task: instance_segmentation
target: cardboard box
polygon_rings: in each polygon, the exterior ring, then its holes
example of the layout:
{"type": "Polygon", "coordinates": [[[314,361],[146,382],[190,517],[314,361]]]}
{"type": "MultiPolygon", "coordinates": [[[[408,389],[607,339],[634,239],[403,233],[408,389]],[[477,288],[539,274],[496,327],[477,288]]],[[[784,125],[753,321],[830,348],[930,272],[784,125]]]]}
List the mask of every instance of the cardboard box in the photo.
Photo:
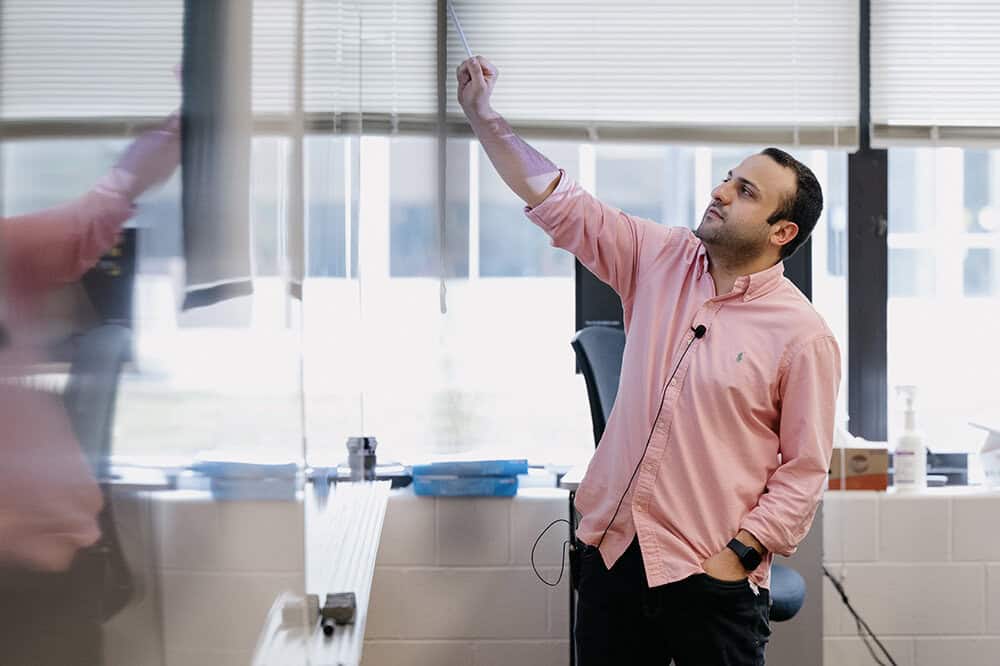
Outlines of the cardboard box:
{"type": "Polygon", "coordinates": [[[886,490],[888,483],[889,456],[886,448],[863,448],[850,447],[846,448],[834,448],[831,462],[828,488],[832,490],[886,490]]]}

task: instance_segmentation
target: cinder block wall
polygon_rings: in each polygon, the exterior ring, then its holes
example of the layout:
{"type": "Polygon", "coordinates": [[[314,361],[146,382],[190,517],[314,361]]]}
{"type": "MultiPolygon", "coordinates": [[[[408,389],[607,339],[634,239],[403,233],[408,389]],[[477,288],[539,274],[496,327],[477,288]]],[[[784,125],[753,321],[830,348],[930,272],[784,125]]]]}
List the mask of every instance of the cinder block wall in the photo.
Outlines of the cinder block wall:
{"type": "MultiPolygon", "coordinates": [[[[568,652],[567,573],[558,587],[549,588],[536,579],[529,563],[531,544],[550,521],[567,516],[566,493],[553,489],[525,489],[514,499],[429,499],[398,490],[390,499],[378,560],[366,636],[364,666],[484,666],[496,664],[566,665],[568,652]]],[[[1000,492],[941,489],[917,496],[862,492],[827,493],[823,513],[825,564],[844,581],[850,598],[902,666],[996,666],[1000,650],[1000,492]]],[[[156,493],[152,508],[166,665],[248,663],[264,613],[282,589],[303,589],[304,540],[301,503],[259,502],[212,503],[204,494],[156,493]]],[[[851,666],[874,663],[856,634],[855,624],[828,581],[824,585],[824,666],[851,666]]],[[[557,578],[565,524],[553,526],[537,550],[536,562],[547,580],[557,578]]]]}
{"type": "MultiPolygon", "coordinates": [[[[868,492],[827,493],[824,511],[825,564],[835,576],[843,576],[849,599],[890,651],[899,666],[994,666],[1000,663],[1000,492],[941,488],[917,496],[868,492]]],[[[857,636],[855,623],[828,580],[824,592],[824,666],[842,666],[875,663],[857,636]]]]}

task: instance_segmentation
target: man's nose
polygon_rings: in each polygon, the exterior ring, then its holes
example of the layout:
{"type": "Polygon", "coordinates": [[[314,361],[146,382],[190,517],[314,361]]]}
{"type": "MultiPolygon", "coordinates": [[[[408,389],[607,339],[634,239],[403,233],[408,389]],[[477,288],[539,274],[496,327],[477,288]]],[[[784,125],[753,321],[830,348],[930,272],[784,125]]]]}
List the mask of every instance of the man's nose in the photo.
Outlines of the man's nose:
{"type": "Polygon", "coordinates": [[[726,183],[721,183],[713,189],[711,193],[712,201],[714,203],[725,205],[729,203],[730,197],[729,191],[726,183]]]}

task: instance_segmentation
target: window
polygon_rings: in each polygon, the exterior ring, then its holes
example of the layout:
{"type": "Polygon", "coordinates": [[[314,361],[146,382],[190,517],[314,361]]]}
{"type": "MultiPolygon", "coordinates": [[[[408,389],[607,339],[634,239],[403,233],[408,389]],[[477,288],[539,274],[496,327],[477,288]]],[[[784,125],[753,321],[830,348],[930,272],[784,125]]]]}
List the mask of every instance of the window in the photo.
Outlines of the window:
{"type": "MultiPolygon", "coordinates": [[[[891,150],[889,157],[889,298],[921,298],[934,296],[937,284],[936,273],[936,257],[933,246],[936,241],[935,227],[938,223],[936,207],[938,202],[936,183],[936,166],[934,153],[926,149],[900,149],[891,150]]],[[[949,179],[954,183],[953,175],[940,174],[949,179]]]]}
{"type": "MultiPolygon", "coordinates": [[[[345,436],[364,430],[380,438],[379,458],[412,462],[438,455],[470,454],[495,457],[524,456],[537,462],[585,460],[592,449],[587,398],[582,380],[572,370],[573,279],[571,269],[552,276],[536,258],[559,253],[523,215],[523,207],[506,188],[494,231],[476,237],[476,212],[482,220],[491,203],[481,184],[487,174],[477,169],[479,145],[466,140],[449,144],[446,172],[463,174],[465,183],[449,181],[448,259],[444,313],[441,308],[439,248],[435,211],[437,192],[435,139],[370,137],[361,139],[360,202],[362,215],[358,280],[344,281],[320,276],[307,278],[304,288],[303,342],[306,418],[311,463],[333,462],[342,456],[345,436]],[[506,274],[488,271],[491,266],[513,267],[506,274]],[[476,273],[474,255],[487,270],[476,273]]],[[[574,172],[578,146],[561,145],[564,163],[556,150],[548,155],[574,172]]]]}
{"type": "Polygon", "coordinates": [[[351,140],[346,138],[310,136],[305,139],[305,211],[307,230],[307,277],[346,277],[348,264],[356,265],[357,235],[356,215],[352,220],[352,228],[349,232],[345,224],[348,214],[358,209],[356,200],[348,208],[347,187],[350,179],[344,177],[350,170],[351,140]],[[347,255],[347,238],[352,238],[352,258],[347,255]]]}
{"type": "Polygon", "coordinates": [[[280,274],[283,257],[283,219],[284,191],[286,187],[284,170],[287,163],[287,140],[271,137],[261,137],[252,142],[251,169],[252,206],[250,210],[252,234],[253,271],[256,276],[276,276],[280,274]]]}
{"type": "Polygon", "coordinates": [[[918,417],[931,451],[975,451],[982,444],[982,436],[967,423],[994,414],[997,407],[994,379],[1000,372],[1000,359],[991,352],[1000,336],[1000,291],[997,284],[997,260],[1000,238],[995,212],[1000,201],[1000,151],[947,148],[894,148],[889,151],[890,214],[889,233],[888,373],[890,442],[899,434],[902,406],[896,395],[896,386],[910,384],[918,386],[918,417]]]}
{"type": "Polygon", "coordinates": [[[465,141],[448,141],[445,170],[446,196],[446,219],[444,233],[445,261],[441,260],[442,239],[440,235],[437,203],[438,189],[438,141],[429,137],[398,139],[391,142],[389,187],[390,203],[390,275],[394,277],[439,277],[443,271],[448,277],[463,277],[468,275],[469,253],[468,147],[465,141]]]}
{"type": "Polygon", "coordinates": [[[993,295],[997,290],[996,261],[996,251],[986,248],[969,248],[965,254],[963,265],[963,287],[964,295],[968,297],[988,297],[993,295]]]}
{"type": "Polygon", "coordinates": [[[700,201],[695,206],[695,152],[693,148],[654,146],[615,146],[601,144],[596,149],[596,193],[605,201],[632,214],[670,226],[696,226],[700,211],[708,201],[700,201]]]}
{"type": "Polygon", "coordinates": [[[963,229],[968,236],[968,244],[963,261],[963,294],[968,297],[1000,297],[1000,269],[997,239],[1000,235],[1000,151],[966,150],[964,154],[964,166],[963,229]]]}
{"type": "Polygon", "coordinates": [[[847,154],[842,151],[812,150],[798,156],[812,169],[820,183],[824,196],[824,207],[820,218],[812,234],[812,303],[830,328],[839,344],[842,364],[840,388],[837,401],[837,419],[842,425],[847,419],[847,370],[848,366],[847,285],[846,229],[847,211],[847,154]]]}
{"type": "MultiPolygon", "coordinates": [[[[0,157],[3,179],[0,188],[1,216],[11,216],[61,205],[88,190],[115,162],[128,142],[123,139],[58,139],[30,141],[8,141],[0,144],[0,157]]],[[[144,195],[134,217],[128,224],[141,229],[142,242],[138,246],[140,271],[156,270],[153,266],[163,266],[165,261],[182,255],[180,224],[180,174],[178,173],[160,188],[144,195]]]]}
{"type": "MultiPolygon", "coordinates": [[[[525,224],[524,204],[504,183],[477,142],[473,147],[473,155],[478,173],[479,202],[478,211],[478,234],[479,276],[492,278],[515,277],[569,277],[573,275],[573,258],[565,252],[552,247],[547,235],[533,224],[525,224]]],[[[580,150],[577,143],[534,141],[533,146],[566,171],[568,178],[579,179],[580,150]]]]}
{"type": "MultiPolygon", "coordinates": [[[[114,448],[115,455],[138,457],[191,454],[237,440],[251,456],[255,448],[295,456],[299,451],[298,348],[294,327],[285,328],[286,314],[279,273],[279,244],[283,234],[285,139],[259,138],[253,144],[252,212],[256,274],[255,295],[179,314],[181,283],[180,173],[141,198],[130,225],[138,228],[139,252],[134,298],[136,359],[122,378],[114,448]]],[[[122,139],[67,139],[2,143],[2,215],[12,215],[64,204],[89,189],[117,159],[129,141],[122,139]]],[[[74,321],[66,320],[52,334],[58,337],[74,330],[74,321]]]]}
{"type": "MultiPolygon", "coordinates": [[[[250,225],[254,294],[181,312],[183,254],[175,254],[155,262],[145,261],[136,280],[136,361],[134,370],[123,376],[116,425],[115,454],[136,458],[193,455],[206,450],[233,448],[249,458],[257,456],[292,459],[301,455],[301,416],[298,363],[300,350],[296,304],[288,299],[282,275],[287,271],[283,246],[286,235],[288,139],[274,137],[256,137],[251,144],[250,225]],[[163,444],[169,433],[169,447],[163,444]]],[[[180,187],[153,192],[151,199],[161,198],[180,220],[180,187]]],[[[138,243],[143,246],[149,231],[141,227],[138,243]]]]}
{"type": "Polygon", "coordinates": [[[0,146],[3,158],[3,215],[15,215],[59,205],[84,192],[113,165],[126,142],[115,139],[56,139],[35,141],[5,141],[0,146]]]}
{"type": "MultiPolygon", "coordinates": [[[[449,181],[450,189],[467,200],[451,200],[449,224],[469,232],[446,235],[471,249],[468,273],[445,275],[446,313],[440,309],[440,266],[436,260],[404,274],[399,257],[438,256],[436,219],[420,227],[412,221],[432,217],[437,194],[436,178],[417,172],[435,164],[437,145],[433,139],[366,137],[361,140],[362,255],[357,282],[312,275],[305,283],[303,335],[307,430],[314,464],[339,455],[346,433],[366,431],[380,438],[380,456],[408,461],[443,455],[526,456],[537,462],[585,460],[592,449],[587,398],[582,380],[576,373],[569,341],[573,333],[572,256],[552,247],[548,237],[524,217],[523,203],[506,187],[473,140],[449,145],[447,172],[463,174],[470,187],[449,181]],[[405,244],[416,249],[410,254],[392,255],[405,244]],[[423,217],[399,212],[423,207],[423,217]],[[409,234],[406,244],[393,236],[409,234]]],[[[694,226],[696,189],[710,181],[713,165],[729,167],[752,151],[744,148],[720,149],[533,141],[533,145],[574,178],[614,205],[662,221],[694,226]]],[[[812,164],[827,191],[828,215],[843,219],[846,202],[845,154],[832,151],[806,151],[800,155],[812,164]]],[[[824,306],[837,315],[829,324],[839,333],[845,326],[843,271],[820,284],[824,306]]],[[[321,166],[307,161],[309,183],[321,166]]],[[[824,234],[825,217],[815,233],[824,234]]]]}
{"type": "MultiPolygon", "coordinates": [[[[837,277],[846,277],[847,267],[847,153],[838,151],[831,151],[828,167],[828,182],[825,188],[824,217],[826,221],[826,251],[825,256],[826,274],[837,277]]],[[[822,253],[818,256],[814,253],[814,280],[819,267],[824,263],[822,253]]],[[[820,247],[819,239],[814,238],[814,247],[820,247]]]]}
{"type": "MultiPolygon", "coordinates": [[[[128,377],[123,395],[122,447],[150,451],[180,419],[199,431],[171,441],[186,453],[240,439],[241,446],[296,456],[305,433],[312,462],[340,460],[346,435],[367,432],[380,437],[382,457],[407,460],[466,451],[529,456],[537,462],[583,459],[593,450],[584,382],[573,371],[573,259],[523,216],[523,204],[505,186],[475,141],[449,137],[445,165],[438,165],[435,4],[422,2],[366,3],[302,1],[303,26],[292,2],[254,0],[252,83],[256,133],[252,147],[250,220],[255,294],[249,297],[177,314],[181,251],[179,179],[143,201],[142,268],[138,285],[140,371],[128,377]],[[306,260],[301,302],[288,298],[289,246],[300,190],[306,260]],[[303,47],[303,90],[296,90],[295,45],[303,47]],[[438,171],[445,174],[443,229],[438,218],[438,171]],[[303,155],[302,183],[296,178],[299,141],[303,155]]],[[[713,186],[750,149],[723,145],[778,138],[808,146],[853,141],[856,118],[856,5],[849,3],[808,3],[789,13],[786,3],[766,3],[736,13],[728,26],[693,2],[664,11],[648,3],[634,13],[587,3],[585,26],[561,23],[549,37],[574,40],[609,16],[646,16],[644,25],[621,26],[636,35],[628,59],[690,62],[688,41],[664,39],[661,27],[678,30],[670,12],[688,12],[721,33],[746,20],[783,37],[735,46],[756,66],[727,92],[703,83],[731,68],[731,53],[704,54],[704,71],[687,79],[661,80],[675,66],[645,71],[646,84],[624,79],[616,41],[602,42],[554,85],[524,70],[535,44],[565,54],[533,36],[546,12],[566,10],[536,5],[527,13],[499,5],[489,9],[456,2],[471,39],[495,56],[504,73],[507,117],[528,124],[533,144],[585,187],[623,210],[666,224],[695,227],[713,186]],[[794,72],[779,81],[763,64],[795,61],[794,72]],[[738,108],[719,98],[722,93],[747,102],[738,108]]],[[[157,116],[176,105],[176,83],[169,72],[179,57],[180,2],[160,11],[146,6],[128,20],[140,27],[157,21],[156,44],[140,69],[159,72],[143,99],[135,98],[135,72],[115,80],[114,95],[48,85],[34,110],[5,101],[4,116],[53,122],[52,109],[66,108],[64,91],[80,99],[97,124],[85,130],[98,135],[113,116],[157,116]]],[[[825,184],[829,204],[814,246],[827,267],[816,302],[837,332],[843,317],[843,205],[844,161],[836,151],[802,149],[825,184]]],[[[4,33],[6,101],[31,102],[30,47],[4,33]]],[[[971,244],[966,260],[969,290],[982,294],[996,279],[988,246],[971,244]]],[[[95,175],[115,158],[124,142],[109,141],[102,152],[75,155],[64,177],[72,180],[94,164],[95,175]]],[[[27,186],[41,180],[5,160],[5,176],[27,186]]],[[[17,2],[3,4],[8,27],[15,9],[23,21],[34,5],[17,2]]],[[[73,13],[72,2],[45,0],[54,18],[73,13]]],[[[79,53],[101,56],[100,43],[84,39],[79,53]]],[[[449,72],[460,52],[449,27],[449,72]]],[[[28,205],[43,201],[43,193],[25,190],[28,205]]],[[[59,21],[52,20],[52,44],[60,45],[59,21]]],[[[110,21],[109,3],[100,2],[102,20],[110,21]]],[[[126,30],[94,33],[116,38],[126,30]]],[[[71,154],[60,147],[50,158],[71,154]]],[[[29,153],[45,146],[33,140],[29,153]]]]}

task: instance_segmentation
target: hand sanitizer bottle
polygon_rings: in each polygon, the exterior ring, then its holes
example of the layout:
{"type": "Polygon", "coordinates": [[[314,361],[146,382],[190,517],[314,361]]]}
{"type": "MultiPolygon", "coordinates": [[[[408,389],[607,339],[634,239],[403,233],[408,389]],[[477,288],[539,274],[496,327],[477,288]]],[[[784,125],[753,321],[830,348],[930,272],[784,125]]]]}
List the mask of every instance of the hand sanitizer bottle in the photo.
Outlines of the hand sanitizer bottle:
{"type": "Polygon", "coordinates": [[[916,428],[915,404],[916,386],[898,386],[897,391],[905,400],[904,425],[903,433],[897,438],[894,451],[894,485],[898,492],[904,492],[921,490],[926,488],[926,467],[927,453],[922,435],[916,428]]]}

